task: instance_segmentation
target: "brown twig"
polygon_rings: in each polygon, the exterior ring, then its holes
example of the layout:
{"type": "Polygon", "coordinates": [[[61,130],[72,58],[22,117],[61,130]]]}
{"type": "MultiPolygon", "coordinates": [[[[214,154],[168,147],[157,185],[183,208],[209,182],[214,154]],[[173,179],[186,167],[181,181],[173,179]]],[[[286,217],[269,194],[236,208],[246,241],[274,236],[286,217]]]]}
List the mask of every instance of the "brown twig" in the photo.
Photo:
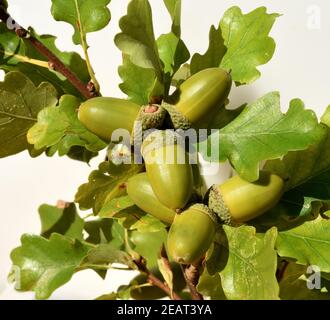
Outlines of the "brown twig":
{"type": "Polygon", "coordinates": [[[184,276],[190,291],[191,296],[193,300],[204,300],[203,296],[197,291],[196,287],[200,276],[199,272],[199,268],[198,264],[192,264],[187,267],[182,267],[184,276]]]}
{"type": "Polygon", "coordinates": [[[37,39],[30,34],[28,30],[25,29],[16,22],[10,15],[7,11],[4,5],[2,0],[0,0],[0,20],[2,20],[9,30],[14,31],[18,37],[28,40],[35,49],[41,54],[48,59],[49,68],[55,71],[61,73],[65,77],[66,77],[71,84],[87,99],[91,98],[98,95],[95,91],[90,89],[90,85],[83,83],[77,76],[77,75],[64,65],[64,63],[58,58],[43,44],[37,39]]]}
{"type": "Polygon", "coordinates": [[[146,274],[149,283],[159,288],[165,292],[168,296],[174,300],[182,300],[180,296],[174,292],[171,292],[171,291],[167,284],[163,282],[159,279],[151,272],[147,268],[145,263],[143,259],[138,260],[140,261],[134,261],[140,272],[142,272],[146,274]]]}
{"type": "Polygon", "coordinates": [[[276,274],[277,281],[280,282],[282,280],[286,270],[289,264],[289,262],[285,260],[282,261],[282,266],[277,269],[276,274]]]}

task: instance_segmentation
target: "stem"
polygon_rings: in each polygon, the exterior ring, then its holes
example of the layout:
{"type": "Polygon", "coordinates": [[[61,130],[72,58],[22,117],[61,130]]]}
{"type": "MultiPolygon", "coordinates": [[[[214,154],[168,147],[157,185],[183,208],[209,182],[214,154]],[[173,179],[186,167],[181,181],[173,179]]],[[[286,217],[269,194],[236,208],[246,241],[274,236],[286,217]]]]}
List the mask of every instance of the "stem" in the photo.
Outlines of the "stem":
{"type": "Polygon", "coordinates": [[[83,25],[81,19],[80,12],[77,1],[75,1],[76,9],[78,17],[78,27],[80,31],[81,39],[81,43],[83,50],[85,58],[88,71],[93,85],[93,90],[94,88],[95,92],[99,92],[100,90],[100,86],[96,78],[95,73],[91,65],[91,63],[88,52],[88,46],[87,41],[86,34],[83,29],[83,25]]]}
{"type": "Polygon", "coordinates": [[[192,264],[187,267],[186,268],[182,266],[181,267],[190,292],[191,296],[193,300],[204,300],[203,296],[197,291],[196,287],[200,276],[199,272],[199,268],[198,264],[192,264]]]}
{"type": "Polygon", "coordinates": [[[8,21],[15,21],[9,14],[3,5],[3,2],[0,0],[0,20],[2,20],[9,30],[14,30],[18,37],[25,39],[31,43],[31,44],[37,51],[48,59],[48,67],[51,69],[60,73],[67,78],[70,83],[87,99],[92,98],[98,94],[88,89],[88,85],[83,83],[77,76],[77,75],[68,68],[43,44],[37,39],[30,34],[28,30],[25,29],[16,23],[12,26],[9,26],[8,21]]]}
{"type": "Polygon", "coordinates": [[[171,292],[171,291],[167,284],[163,282],[159,279],[153,274],[148,270],[142,258],[138,261],[134,261],[137,266],[140,272],[142,272],[146,274],[148,279],[148,282],[153,285],[159,288],[165,292],[171,299],[176,300],[182,300],[180,296],[174,292],[171,292]]]}
{"type": "Polygon", "coordinates": [[[276,276],[278,282],[281,282],[282,279],[289,264],[289,262],[285,260],[284,260],[281,267],[277,269],[276,276]]]}
{"type": "Polygon", "coordinates": [[[41,67],[49,69],[49,63],[45,61],[34,59],[24,56],[6,51],[0,49],[0,52],[4,54],[5,55],[16,58],[18,60],[21,62],[32,64],[41,67]]]}

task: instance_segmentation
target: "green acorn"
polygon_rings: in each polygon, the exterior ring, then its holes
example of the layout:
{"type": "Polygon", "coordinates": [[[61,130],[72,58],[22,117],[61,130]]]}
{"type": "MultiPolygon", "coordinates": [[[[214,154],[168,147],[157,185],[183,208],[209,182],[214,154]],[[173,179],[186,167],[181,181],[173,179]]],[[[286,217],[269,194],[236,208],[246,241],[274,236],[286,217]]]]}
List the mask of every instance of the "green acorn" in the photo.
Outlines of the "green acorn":
{"type": "Polygon", "coordinates": [[[144,141],[142,145],[141,152],[144,159],[148,179],[153,190],[159,201],[169,208],[175,210],[180,210],[185,207],[191,197],[193,190],[193,172],[185,149],[179,136],[170,130],[162,131],[157,130],[151,133],[144,141]]]}
{"type": "Polygon", "coordinates": [[[82,103],[79,108],[78,115],[79,120],[84,124],[86,128],[104,140],[110,142],[112,137],[112,133],[117,129],[124,129],[132,133],[133,128],[137,120],[141,125],[142,129],[145,130],[152,128],[157,128],[161,127],[167,114],[167,112],[161,106],[155,105],[150,105],[141,107],[134,103],[127,100],[108,97],[97,97],[88,100],[82,103]]]}
{"type": "Polygon", "coordinates": [[[207,206],[200,204],[195,204],[180,214],[176,215],[168,233],[167,246],[169,256],[173,258],[177,262],[181,264],[191,264],[199,261],[205,254],[211,245],[214,239],[218,221],[216,216],[207,206]]]}
{"type": "MultiPolygon", "coordinates": [[[[231,89],[232,81],[230,73],[220,68],[207,68],[195,74],[182,83],[178,89],[173,95],[170,100],[170,103],[176,106],[176,109],[180,112],[184,119],[184,124],[187,120],[195,127],[196,127],[211,115],[215,113],[218,109],[225,104],[231,89]]],[[[178,115],[175,115],[174,125],[178,121],[182,121],[176,119],[178,115]]],[[[179,127],[177,125],[173,127],[179,127]]]]}
{"type": "Polygon", "coordinates": [[[127,182],[127,191],[128,195],[139,208],[148,213],[152,215],[158,219],[168,224],[172,224],[175,214],[175,212],[164,205],[158,200],[154,193],[150,184],[146,173],[140,173],[130,178],[127,182]]]}
{"type": "Polygon", "coordinates": [[[235,176],[220,185],[213,185],[210,189],[206,197],[206,201],[210,209],[211,209],[227,224],[232,224],[246,222],[261,215],[275,206],[283,195],[284,183],[281,177],[278,176],[267,171],[261,171],[259,177],[258,181],[252,183],[245,180],[239,176],[235,176]]]}
{"type": "Polygon", "coordinates": [[[79,108],[78,115],[79,120],[84,124],[87,129],[99,137],[110,143],[112,134],[117,129],[125,129],[131,132],[133,128],[134,122],[139,113],[140,106],[127,100],[108,97],[97,97],[88,100],[82,103],[79,108]]]}

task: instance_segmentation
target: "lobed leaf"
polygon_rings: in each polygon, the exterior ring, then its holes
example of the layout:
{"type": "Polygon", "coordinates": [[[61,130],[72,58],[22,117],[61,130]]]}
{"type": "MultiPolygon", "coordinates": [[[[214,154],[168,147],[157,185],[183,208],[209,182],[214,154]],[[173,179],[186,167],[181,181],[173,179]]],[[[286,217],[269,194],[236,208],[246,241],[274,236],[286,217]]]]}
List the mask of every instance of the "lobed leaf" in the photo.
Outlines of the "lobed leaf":
{"type": "Polygon", "coordinates": [[[287,113],[283,114],[280,109],[280,98],[278,92],[273,92],[264,96],[252,104],[247,106],[234,120],[222,129],[211,134],[207,140],[200,143],[200,148],[206,157],[205,150],[218,150],[219,153],[214,152],[215,156],[220,158],[212,158],[213,161],[229,159],[236,171],[245,179],[249,181],[254,181],[258,179],[259,169],[259,164],[262,160],[275,159],[287,154],[289,151],[306,149],[311,145],[319,140],[322,134],[322,130],[319,125],[315,113],[311,110],[305,110],[304,105],[301,100],[293,100],[287,113]]]}
{"type": "Polygon", "coordinates": [[[21,239],[21,246],[13,250],[11,254],[11,258],[14,266],[11,276],[16,283],[16,287],[23,291],[34,291],[37,299],[47,299],[55,290],[69,281],[73,275],[75,271],[87,254],[90,248],[77,240],[73,240],[58,234],[52,234],[49,240],[39,236],[29,235],[23,235],[21,239]]]}
{"type": "Polygon", "coordinates": [[[221,62],[221,67],[228,70],[231,70],[231,74],[234,81],[239,84],[249,84],[256,80],[260,77],[260,73],[257,69],[257,67],[266,63],[272,58],[275,50],[275,41],[268,35],[275,21],[279,14],[268,14],[265,7],[258,8],[247,14],[243,14],[239,7],[235,6],[226,11],[220,23],[223,37],[225,41],[225,45],[228,49],[221,62]]]}
{"type": "Polygon", "coordinates": [[[87,33],[98,31],[104,28],[110,22],[111,16],[107,6],[110,2],[110,0],[96,0],[98,1],[90,0],[52,0],[52,5],[51,12],[55,20],[67,22],[73,26],[74,30],[73,40],[74,44],[82,44],[82,37],[85,37],[87,33]]]}
{"type": "Polygon", "coordinates": [[[61,96],[58,106],[51,106],[43,109],[38,115],[38,122],[33,127],[29,129],[27,136],[28,142],[33,145],[36,149],[40,149],[52,147],[52,153],[58,152],[60,156],[67,155],[73,146],[81,146],[92,152],[98,152],[106,147],[106,143],[85,128],[83,124],[78,120],[77,110],[80,104],[80,100],[74,96],[68,95],[61,96]]]}
{"type": "Polygon", "coordinates": [[[322,272],[330,272],[330,254],[329,250],[330,240],[330,221],[319,216],[318,218],[310,221],[307,221],[291,229],[280,231],[276,243],[276,247],[278,254],[282,257],[294,258],[298,264],[309,265],[315,265],[319,267],[322,272]]]}
{"type": "Polygon", "coordinates": [[[37,87],[24,75],[18,72],[11,72],[5,75],[4,81],[0,83],[0,158],[16,154],[28,148],[28,144],[26,136],[27,132],[36,123],[38,114],[43,108],[52,107],[57,103],[57,93],[55,89],[51,84],[44,82],[37,87]]]}

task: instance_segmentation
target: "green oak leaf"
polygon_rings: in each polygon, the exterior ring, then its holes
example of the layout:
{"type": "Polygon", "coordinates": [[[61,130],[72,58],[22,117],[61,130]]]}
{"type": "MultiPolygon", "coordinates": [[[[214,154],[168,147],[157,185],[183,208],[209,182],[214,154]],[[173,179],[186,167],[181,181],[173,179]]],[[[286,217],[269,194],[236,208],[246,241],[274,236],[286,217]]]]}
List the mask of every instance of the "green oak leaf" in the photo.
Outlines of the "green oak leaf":
{"type": "Polygon", "coordinates": [[[221,283],[221,278],[219,274],[215,273],[214,275],[210,275],[207,268],[204,268],[203,272],[200,277],[198,282],[197,289],[199,293],[200,293],[204,296],[209,297],[213,300],[226,300],[226,297],[223,291],[221,283]]]}
{"type": "Polygon", "coordinates": [[[313,220],[307,221],[291,229],[280,231],[277,238],[276,247],[278,254],[282,257],[294,258],[298,264],[309,265],[315,265],[319,267],[322,272],[330,272],[330,254],[329,250],[330,242],[330,221],[319,216],[319,217],[313,220]]]}
{"type": "Polygon", "coordinates": [[[146,0],[131,0],[128,5],[127,11],[127,15],[121,18],[119,24],[122,32],[116,35],[115,39],[115,43],[120,50],[126,55],[128,55],[132,63],[142,68],[153,69],[159,81],[162,82],[162,67],[158,52],[154,34],[151,8],[149,2],[146,0]]]}
{"type": "Polygon", "coordinates": [[[100,0],[96,1],[92,0],[52,0],[51,12],[55,20],[67,22],[73,26],[74,30],[73,40],[74,44],[82,44],[82,38],[86,37],[86,34],[100,30],[107,26],[111,18],[110,12],[107,7],[111,0],[100,0]]]}
{"type": "Polygon", "coordinates": [[[58,201],[57,206],[53,206],[44,204],[39,207],[39,214],[41,222],[41,236],[48,238],[54,233],[61,234],[74,239],[83,240],[83,235],[84,221],[80,217],[77,212],[76,207],[74,203],[67,203],[58,201]]]}
{"type": "Polygon", "coordinates": [[[117,298],[117,293],[108,293],[110,294],[105,294],[100,296],[95,299],[96,300],[117,300],[118,296],[117,298]]]}
{"type": "Polygon", "coordinates": [[[243,226],[236,228],[228,226],[223,226],[226,237],[222,238],[217,259],[213,259],[213,264],[221,265],[220,275],[223,290],[227,299],[257,300],[272,299],[278,299],[279,289],[275,274],[277,267],[277,256],[274,248],[277,236],[277,232],[276,228],[269,229],[265,234],[260,235],[256,233],[255,228],[248,226],[243,226]]]}
{"type": "Polygon", "coordinates": [[[57,93],[55,89],[51,84],[44,82],[37,87],[24,75],[18,72],[11,72],[5,75],[4,81],[0,83],[0,158],[16,154],[28,148],[28,144],[26,136],[28,130],[34,125],[37,120],[37,116],[40,111],[45,108],[54,106],[57,102],[57,93]]]}
{"type": "Polygon", "coordinates": [[[104,205],[111,200],[121,196],[125,193],[125,186],[124,184],[128,178],[141,171],[142,167],[143,166],[135,164],[129,165],[125,164],[117,166],[108,162],[104,162],[99,165],[98,170],[94,170],[90,175],[87,183],[80,186],[75,197],[75,202],[78,203],[81,209],[85,210],[93,208],[94,214],[98,214],[104,205]]]}
{"type": "Polygon", "coordinates": [[[164,0],[164,3],[171,17],[172,21],[172,30],[173,34],[180,38],[181,34],[181,0],[164,0]]]}
{"type": "MultiPolygon", "coordinates": [[[[48,68],[48,63],[43,55],[40,54],[31,44],[29,40],[19,38],[3,24],[0,23],[0,68],[6,72],[13,71],[18,71],[26,75],[36,86],[45,81],[51,83],[57,90],[59,94],[69,93],[77,96],[81,96],[81,93],[62,75],[48,68]],[[47,66],[38,65],[40,62],[47,66]]],[[[31,27],[29,30],[30,34],[36,38],[53,53],[85,83],[89,82],[89,73],[85,62],[77,52],[68,52],[62,51],[57,48],[55,43],[56,37],[49,35],[38,35],[31,27]]]]}
{"type": "Polygon", "coordinates": [[[167,233],[164,227],[161,231],[153,232],[141,232],[136,230],[129,232],[129,238],[132,245],[132,249],[145,258],[147,263],[147,267],[150,269],[154,268],[158,268],[158,263],[157,261],[159,257],[161,250],[162,246],[166,243],[167,233]]]}
{"type": "Polygon", "coordinates": [[[84,260],[81,264],[80,268],[95,268],[96,270],[103,267],[105,269],[115,263],[118,263],[126,265],[134,270],[136,267],[131,257],[124,251],[119,250],[115,247],[110,244],[99,244],[98,246],[90,250],[84,260]]]}
{"type": "Polygon", "coordinates": [[[149,102],[151,97],[155,95],[162,95],[164,90],[162,86],[159,82],[156,75],[154,69],[150,68],[143,68],[131,62],[128,55],[123,55],[123,64],[118,68],[118,72],[120,76],[123,81],[119,86],[122,92],[126,94],[129,100],[139,105],[147,105],[149,102]]]}
{"type": "MultiPolygon", "coordinates": [[[[320,123],[319,129],[322,133],[317,141],[307,149],[303,151],[291,152],[282,159],[280,159],[266,162],[265,168],[272,171],[285,178],[286,182],[285,186],[286,190],[290,190],[317,176],[322,179],[322,176],[325,172],[330,170],[330,129],[326,124],[320,123]]],[[[330,116],[330,109],[328,109],[323,116],[322,119],[326,119],[326,117],[330,116]]],[[[321,186],[317,189],[321,190],[321,186]]]]}
{"type": "Polygon", "coordinates": [[[252,82],[259,78],[260,74],[256,67],[267,63],[272,57],[275,50],[275,41],[268,35],[275,21],[279,14],[268,14],[265,7],[258,8],[247,14],[243,14],[239,7],[235,6],[226,11],[220,23],[223,37],[225,41],[225,45],[228,49],[221,63],[221,67],[228,70],[231,70],[231,74],[234,81],[239,84],[247,84],[252,82]]]}
{"type": "Polygon", "coordinates": [[[187,64],[182,65],[179,69],[173,76],[171,81],[171,85],[177,88],[186,80],[191,76],[190,69],[190,65],[186,63],[187,64]]]}
{"type": "Polygon", "coordinates": [[[179,38],[172,32],[166,34],[162,34],[157,40],[157,44],[159,52],[159,56],[162,61],[164,65],[164,73],[169,75],[169,79],[176,73],[182,64],[189,60],[190,54],[188,50],[183,41],[179,38]]]}
{"type": "Polygon", "coordinates": [[[42,149],[46,147],[51,147],[56,146],[54,151],[57,150],[60,156],[66,155],[73,146],[82,146],[92,152],[100,151],[106,147],[106,143],[104,142],[95,135],[87,130],[84,126],[78,119],[77,110],[80,104],[80,100],[74,96],[68,95],[61,96],[58,106],[53,106],[45,108],[38,114],[38,122],[33,127],[29,129],[27,136],[29,143],[33,145],[37,149],[42,149]]]}
{"type": "Polygon", "coordinates": [[[118,249],[123,249],[125,242],[125,233],[124,229],[116,220],[112,219],[97,219],[99,220],[86,221],[84,227],[89,236],[86,239],[87,242],[95,244],[105,244],[109,243],[114,247],[118,249]]]}
{"type": "Polygon", "coordinates": [[[72,240],[64,236],[57,234],[52,234],[49,240],[39,236],[31,235],[23,235],[21,239],[21,246],[13,250],[11,254],[12,263],[14,267],[13,272],[10,276],[16,282],[16,287],[23,291],[34,291],[37,299],[47,299],[55,290],[69,281],[80,264],[87,254],[90,248],[77,240],[72,240]]]}
{"type": "Polygon", "coordinates": [[[273,92],[264,96],[255,102],[247,106],[236,119],[220,130],[211,134],[207,140],[200,143],[200,148],[206,157],[208,157],[207,150],[218,150],[219,154],[212,152],[219,159],[213,158],[214,162],[218,160],[224,161],[228,158],[236,171],[245,179],[249,181],[254,181],[258,179],[259,169],[259,164],[262,160],[275,159],[287,154],[290,151],[303,150],[319,140],[322,133],[315,114],[312,110],[305,110],[302,100],[292,100],[288,112],[284,115],[280,109],[280,97],[278,92],[273,92]]]}
{"type": "Polygon", "coordinates": [[[135,205],[134,204],[134,203],[129,196],[125,195],[123,196],[114,198],[104,204],[101,209],[99,213],[99,216],[105,218],[111,218],[121,211],[128,208],[135,205]]]}
{"type": "Polygon", "coordinates": [[[222,36],[222,31],[220,27],[217,28],[212,25],[209,34],[209,46],[206,52],[202,55],[197,53],[193,55],[190,66],[191,74],[194,74],[204,69],[214,67],[219,67],[222,60],[227,51],[227,49],[224,44],[224,40],[222,36]]]}
{"type": "Polygon", "coordinates": [[[113,216],[115,220],[116,218],[120,224],[126,229],[131,230],[138,230],[141,232],[156,232],[165,229],[166,225],[156,218],[146,213],[140,209],[136,206],[133,206],[122,210],[113,216]]]}
{"type": "Polygon", "coordinates": [[[283,300],[330,300],[330,281],[324,279],[320,279],[320,283],[321,287],[320,289],[315,288],[310,290],[308,287],[308,279],[311,275],[306,272],[307,267],[290,262],[286,268],[280,281],[280,298],[283,300]]]}

